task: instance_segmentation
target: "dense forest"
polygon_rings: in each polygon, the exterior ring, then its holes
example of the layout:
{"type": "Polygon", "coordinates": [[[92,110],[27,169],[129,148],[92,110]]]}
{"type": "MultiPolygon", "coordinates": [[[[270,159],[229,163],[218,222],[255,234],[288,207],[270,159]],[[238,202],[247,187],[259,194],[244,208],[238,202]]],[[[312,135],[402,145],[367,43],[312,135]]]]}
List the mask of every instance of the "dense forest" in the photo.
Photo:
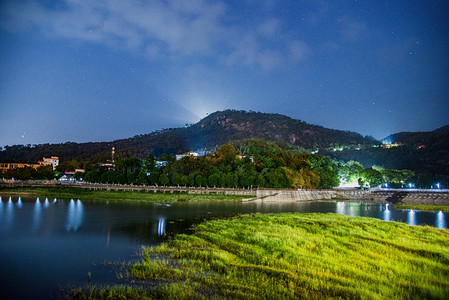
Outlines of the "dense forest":
{"type": "MultiPolygon", "coordinates": [[[[379,166],[365,168],[359,163],[354,161],[344,162],[336,162],[328,157],[317,154],[302,153],[277,144],[258,139],[247,139],[232,142],[218,147],[216,151],[208,153],[203,156],[186,156],[177,161],[174,156],[161,155],[156,159],[151,153],[144,159],[133,157],[118,156],[112,168],[103,166],[92,161],[85,161],[71,160],[62,162],[57,168],[58,172],[74,171],[81,168],[85,169],[85,173],[75,173],[74,177],[78,180],[99,183],[145,185],[162,185],[203,187],[264,188],[288,188],[319,189],[336,187],[341,184],[358,185],[362,187],[375,187],[386,184],[390,187],[402,187],[431,188],[437,179],[442,186],[448,185],[449,177],[434,178],[408,170],[385,169],[379,166]]],[[[2,175],[6,178],[25,179],[52,179],[57,175],[43,169],[35,170],[31,168],[24,168],[9,171],[2,175]]]]}

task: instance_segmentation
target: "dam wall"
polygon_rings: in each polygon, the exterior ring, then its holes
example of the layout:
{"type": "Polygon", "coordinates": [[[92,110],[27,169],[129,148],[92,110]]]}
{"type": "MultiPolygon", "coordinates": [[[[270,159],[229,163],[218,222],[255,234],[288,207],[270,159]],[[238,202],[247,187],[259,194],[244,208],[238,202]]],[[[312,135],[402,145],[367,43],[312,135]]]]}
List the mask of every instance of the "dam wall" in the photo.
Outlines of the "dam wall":
{"type": "Polygon", "coordinates": [[[247,200],[255,200],[257,199],[269,202],[296,201],[329,200],[347,200],[362,201],[378,203],[387,203],[422,204],[445,205],[449,205],[449,192],[442,191],[396,190],[340,190],[336,189],[330,190],[263,190],[259,189],[256,193],[256,198],[247,200]]]}

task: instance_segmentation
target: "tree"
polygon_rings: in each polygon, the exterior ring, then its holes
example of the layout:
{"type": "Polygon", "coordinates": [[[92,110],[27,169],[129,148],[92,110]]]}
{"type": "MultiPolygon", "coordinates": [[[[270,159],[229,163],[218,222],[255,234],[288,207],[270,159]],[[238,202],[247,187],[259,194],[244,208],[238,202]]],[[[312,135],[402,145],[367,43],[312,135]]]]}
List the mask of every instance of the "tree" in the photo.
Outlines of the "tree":
{"type": "Polygon", "coordinates": [[[181,183],[182,175],[179,173],[174,173],[171,178],[171,183],[174,185],[179,186],[181,183]]]}
{"type": "Polygon", "coordinates": [[[301,179],[299,183],[300,186],[305,189],[309,189],[313,188],[317,186],[320,180],[320,177],[314,172],[308,168],[301,168],[300,173],[301,179]]]}
{"type": "Polygon", "coordinates": [[[165,154],[161,154],[160,156],[159,154],[158,160],[161,161],[173,162],[177,159],[175,157],[165,154]]]}
{"type": "Polygon", "coordinates": [[[155,158],[152,154],[148,154],[145,158],[144,163],[144,167],[145,171],[149,172],[155,168],[155,158]]]}
{"type": "Polygon", "coordinates": [[[154,185],[158,185],[159,183],[160,176],[160,172],[156,169],[153,169],[153,170],[150,174],[149,178],[150,184],[154,185]]]}
{"type": "Polygon", "coordinates": [[[39,166],[36,170],[35,179],[46,180],[50,180],[55,178],[54,171],[53,172],[52,166],[48,165],[49,166],[39,166]]]}
{"type": "Polygon", "coordinates": [[[169,183],[169,179],[165,173],[162,173],[159,178],[159,180],[160,184],[165,186],[166,185],[169,183]]]}
{"type": "Polygon", "coordinates": [[[219,183],[220,176],[216,173],[212,174],[208,177],[208,182],[209,186],[211,186],[216,187],[219,183]]]}
{"type": "Polygon", "coordinates": [[[127,178],[128,184],[133,184],[137,183],[137,174],[135,172],[131,172],[127,174],[127,178]]]}
{"type": "Polygon", "coordinates": [[[360,176],[360,173],[364,170],[363,166],[358,162],[351,160],[344,164],[339,167],[338,172],[339,173],[341,177],[343,182],[352,183],[358,182],[357,181],[360,176]]]}
{"type": "Polygon", "coordinates": [[[74,171],[77,169],[81,169],[82,167],[82,163],[76,160],[67,160],[69,161],[64,161],[60,162],[58,166],[56,168],[57,171],[62,172],[74,171]]]}
{"type": "Polygon", "coordinates": [[[141,185],[145,185],[149,183],[148,182],[147,173],[143,171],[142,171],[138,173],[137,178],[137,183],[141,185]]]}
{"type": "Polygon", "coordinates": [[[297,189],[299,187],[300,187],[301,176],[291,169],[286,167],[283,167],[285,173],[290,184],[290,187],[297,189]]]}
{"type": "Polygon", "coordinates": [[[74,179],[78,181],[82,181],[84,176],[84,173],[82,172],[75,172],[75,174],[73,176],[74,179]]]}
{"type": "Polygon", "coordinates": [[[201,187],[203,183],[203,179],[202,175],[199,174],[195,176],[195,182],[196,186],[200,186],[201,187]]]}
{"type": "Polygon", "coordinates": [[[320,181],[317,187],[326,189],[327,188],[333,188],[339,186],[340,182],[340,180],[337,171],[333,169],[330,167],[323,169],[319,172],[316,172],[319,177],[320,177],[320,181]]]}
{"type": "Polygon", "coordinates": [[[383,182],[383,177],[382,173],[372,168],[366,168],[368,169],[364,169],[360,174],[361,177],[363,181],[369,183],[370,187],[380,186],[383,182]]]}

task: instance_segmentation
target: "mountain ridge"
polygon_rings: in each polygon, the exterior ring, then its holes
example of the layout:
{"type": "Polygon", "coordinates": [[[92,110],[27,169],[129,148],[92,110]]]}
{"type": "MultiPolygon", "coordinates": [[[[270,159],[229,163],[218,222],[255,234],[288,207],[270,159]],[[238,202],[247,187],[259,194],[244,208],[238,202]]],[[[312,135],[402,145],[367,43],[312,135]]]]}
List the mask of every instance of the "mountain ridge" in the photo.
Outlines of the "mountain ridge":
{"type": "MultiPolygon", "coordinates": [[[[275,142],[302,151],[306,149],[313,150],[323,150],[330,152],[336,149],[349,149],[355,153],[362,148],[366,148],[368,153],[375,146],[381,143],[372,137],[367,137],[355,132],[326,128],[319,125],[315,125],[280,114],[237,110],[216,111],[196,123],[184,127],[165,129],[124,139],[120,139],[109,142],[99,142],[79,143],[69,142],[62,144],[43,144],[30,146],[20,145],[8,146],[0,152],[0,162],[31,162],[40,160],[45,156],[55,155],[60,157],[61,161],[75,159],[80,160],[105,161],[111,158],[111,148],[115,146],[117,155],[125,157],[132,156],[143,158],[150,153],[156,156],[163,154],[173,155],[189,151],[202,149],[213,150],[218,146],[237,140],[252,138],[257,138],[275,142]]],[[[449,125],[435,130],[435,134],[426,133],[434,138],[429,139],[428,148],[435,152],[431,142],[435,140],[435,136],[449,136],[449,125]]],[[[436,147],[441,148],[445,143],[437,143],[436,147]]],[[[446,141],[445,137],[440,140],[446,141]]],[[[354,159],[352,156],[347,159],[354,159]]]]}

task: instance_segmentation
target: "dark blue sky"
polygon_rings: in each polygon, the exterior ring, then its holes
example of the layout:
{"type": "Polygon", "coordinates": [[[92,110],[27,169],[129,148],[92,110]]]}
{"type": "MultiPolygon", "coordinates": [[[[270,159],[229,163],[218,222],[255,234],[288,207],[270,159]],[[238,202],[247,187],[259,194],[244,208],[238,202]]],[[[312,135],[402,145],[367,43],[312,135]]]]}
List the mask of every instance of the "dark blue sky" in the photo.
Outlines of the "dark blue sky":
{"type": "Polygon", "coordinates": [[[282,114],[326,127],[354,131],[379,138],[401,131],[429,131],[449,123],[449,4],[446,0],[370,1],[330,1],[318,0],[264,1],[248,0],[232,1],[180,0],[131,1],[114,0],[96,1],[66,0],[62,1],[2,0],[0,6],[0,145],[98,141],[107,141],[196,122],[208,113],[229,108],[282,114]]]}

